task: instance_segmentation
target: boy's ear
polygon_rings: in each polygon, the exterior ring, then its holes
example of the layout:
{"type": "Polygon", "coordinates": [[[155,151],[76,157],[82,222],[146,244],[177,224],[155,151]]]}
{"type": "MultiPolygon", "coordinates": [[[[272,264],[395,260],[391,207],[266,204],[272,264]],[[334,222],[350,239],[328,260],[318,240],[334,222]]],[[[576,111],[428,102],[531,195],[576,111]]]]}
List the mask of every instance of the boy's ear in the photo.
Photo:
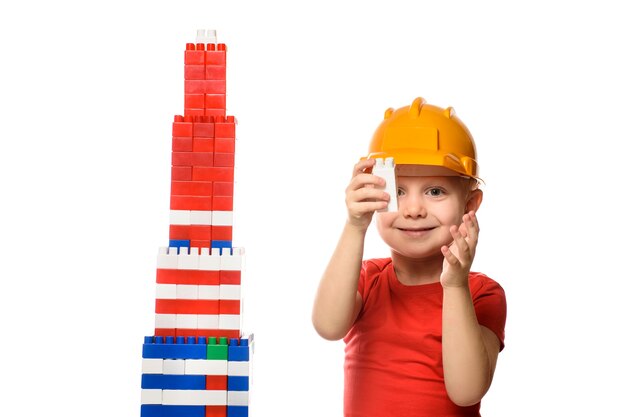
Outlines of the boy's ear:
{"type": "Polygon", "coordinates": [[[467,200],[465,209],[465,213],[472,211],[476,212],[480,206],[482,202],[483,197],[483,193],[481,189],[475,189],[470,192],[467,200]]]}

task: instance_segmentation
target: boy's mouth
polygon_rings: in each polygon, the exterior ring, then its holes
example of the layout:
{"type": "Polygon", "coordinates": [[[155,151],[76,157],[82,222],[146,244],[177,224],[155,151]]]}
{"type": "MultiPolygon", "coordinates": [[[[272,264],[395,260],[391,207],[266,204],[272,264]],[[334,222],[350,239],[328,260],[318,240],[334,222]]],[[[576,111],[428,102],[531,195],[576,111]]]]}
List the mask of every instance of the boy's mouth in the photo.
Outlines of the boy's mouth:
{"type": "Polygon", "coordinates": [[[416,235],[425,233],[435,229],[435,227],[418,227],[420,228],[414,227],[416,228],[399,228],[397,229],[401,231],[410,234],[416,234],[416,235]]]}

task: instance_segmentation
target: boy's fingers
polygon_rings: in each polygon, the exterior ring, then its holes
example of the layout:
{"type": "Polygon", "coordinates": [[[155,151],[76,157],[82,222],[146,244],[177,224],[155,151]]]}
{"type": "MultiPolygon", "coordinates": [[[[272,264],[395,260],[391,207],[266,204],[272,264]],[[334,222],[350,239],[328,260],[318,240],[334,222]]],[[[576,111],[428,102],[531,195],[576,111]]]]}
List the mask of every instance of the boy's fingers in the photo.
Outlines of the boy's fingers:
{"type": "Polygon", "coordinates": [[[366,159],[358,162],[354,167],[353,172],[353,176],[355,176],[359,174],[359,173],[363,173],[366,169],[372,168],[375,164],[375,160],[373,159],[366,159]]]}

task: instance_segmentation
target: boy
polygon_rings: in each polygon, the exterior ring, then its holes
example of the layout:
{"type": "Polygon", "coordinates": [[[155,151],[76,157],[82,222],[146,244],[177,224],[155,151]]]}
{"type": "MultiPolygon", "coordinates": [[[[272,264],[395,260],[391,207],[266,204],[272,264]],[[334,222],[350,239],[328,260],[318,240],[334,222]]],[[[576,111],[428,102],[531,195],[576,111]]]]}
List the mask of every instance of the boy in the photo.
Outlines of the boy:
{"type": "Polygon", "coordinates": [[[320,282],[313,309],[313,325],[324,339],[345,341],[344,415],[348,417],[479,416],[480,401],[491,384],[498,354],[503,349],[506,306],[504,291],[497,283],[484,275],[470,271],[476,248],[479,230],[476,214],[482,200],[482,192],[479,188],[474,143],[470,133],[450,108],[443,110],[418,98],[410,106],[387,111],[370,144],[370,157],[355,164],[352,179],[346,190],[348,218],[335,251],[320,282]],[[384,191],[385,179],[370,173],[377,158],[393,157],[396,163],[398,212],[385,211],[392,197],[384,191]],[[363,261],[364,237],[376,210],[378,232],[391,251],[391,258],[363,261]]]}

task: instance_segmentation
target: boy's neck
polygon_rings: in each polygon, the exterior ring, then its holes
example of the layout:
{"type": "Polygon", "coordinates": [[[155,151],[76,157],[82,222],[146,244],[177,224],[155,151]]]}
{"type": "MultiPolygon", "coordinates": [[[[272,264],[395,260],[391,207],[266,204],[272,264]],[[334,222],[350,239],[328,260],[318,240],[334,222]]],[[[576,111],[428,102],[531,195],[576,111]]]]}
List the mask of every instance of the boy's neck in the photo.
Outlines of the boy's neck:
{"type": "Polygon", "coordinates": [[[396,275],[400,283],[409,286],[431,284],[440,281],[440,277],[442,272],[443,259],[443,255],[436,255],[432,257],[421,259],[408,258],[393,251],[391,257],[396,275]]]}

